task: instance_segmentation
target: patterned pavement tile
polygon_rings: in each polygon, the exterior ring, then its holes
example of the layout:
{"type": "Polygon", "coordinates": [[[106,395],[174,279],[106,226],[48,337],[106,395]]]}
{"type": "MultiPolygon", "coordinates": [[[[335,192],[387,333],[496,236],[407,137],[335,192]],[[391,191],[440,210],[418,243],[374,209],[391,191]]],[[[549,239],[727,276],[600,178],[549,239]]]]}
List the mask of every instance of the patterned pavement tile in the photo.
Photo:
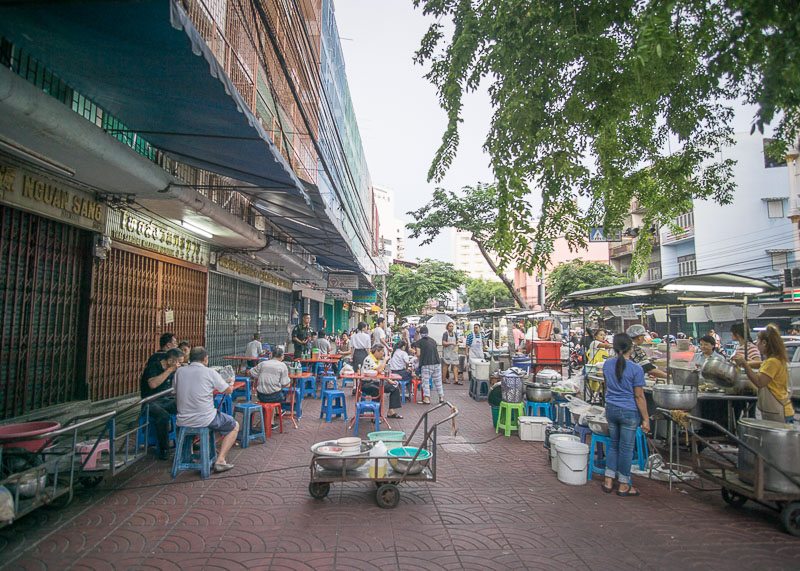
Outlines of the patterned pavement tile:
{"type": "Polygon", "coordinates": [[[189,528],[175,528],[168,532],[159,545],[156,551],[162,553],[179,553],[183,554],[188,553],[212,553],[219,546],[224,533],[223,528],[204,528],[202,532],[189,528]]]}
{"type": "Polygon", "coordinates": [[[460,505],[445,505],[439,506],[439,511],[442,522],[447,525],[458,525],[479,524],[491,521],[489,514],[484,506],[479,504],[464,504],[460,505]]]}
{"type": "Polygon", "coordinates": [[[571,548],[566,547],[562,548],[551,548],[530,550],[528,549],[515,549],[514,551],[520,559],[524,568],[536,571],[560,571],[568,569],[597,569],[601,568],[593,565],[588,566],[571,548]]]}
{"type": "MultiPolygon", "coordinates": [[[[206,563],[211,555],[207,553],[189,553],[173,554],[153,554],[145,557],[139,564],[138,568],[144,571],[189,571],[202,570],[206,568],[206,563]]],[[[234,566],[232,563],[229,569],[247,569],[243,566],[234,566]]]]}
{"type": "Polygon", "coordinates": [[[462,550],[457,552],[462,566],[462,569],[480,571],[487,569],[519,569],[523,567],[523,562],[516,553],[510,550],[491,550],[469,551],[462,550]]]}
{"type": "Polygon", "coordinates": [[[410,525],[394,522],[393,521],[392,528],[394,539],[394,548],[397,552],[412,551],[448,551],[454,549],[453,543],[446,527],[442,525],[410,525]]]}
{"type": "Polygon", "coordinates": [[[326,552],[333,553],[336,549],[338,539],[339,535],[337,531],[339,527],[335,525],[315,525],[310,529],[303,529],[286,527],[276,532],[277,541],[277,552],[284,553],[313,553],[326,552]]]}
{"type": "Polygon", "coordinates": [[[205,561],[202,568],[205,571],[211,570],[228,571],[242,570],[265,571],[273,568],[274,557],[274,553],[249,553],[245,554],[239,553],[221,553],[217,552],[205,561]]]}
{"type": "Polygon", "coordinates": [[[449,525],[445,527],[450,536],[453,548],[459,552],[463,550],[470,551],[492,550],[497,551],[510,549],[511,547],[506,538],[507,531],[500,529],[497,525],[491,524],[471,524],[467,525],[449,525]]]}
{"type": "Polygon", "coordinates": [[[428,552],[398,552],[397,557],[400,570],[412,569],[425,570],[455,570],[465,568],[454,551],[428,552]]]}

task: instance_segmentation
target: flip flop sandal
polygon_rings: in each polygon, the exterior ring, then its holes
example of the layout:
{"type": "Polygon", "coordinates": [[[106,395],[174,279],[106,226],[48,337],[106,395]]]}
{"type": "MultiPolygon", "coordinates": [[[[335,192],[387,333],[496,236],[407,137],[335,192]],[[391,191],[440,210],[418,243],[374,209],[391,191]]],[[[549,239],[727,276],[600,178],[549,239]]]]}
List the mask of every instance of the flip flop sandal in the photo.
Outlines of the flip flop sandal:
{"type": "Polygon", "coordinates": [[[458,385],[464,385],[464,383],[462,382],[456,382],[453,384],[458,385]]]}
{"type": "Polygon", "coordinates": [[[601,486],[602,491],[608,494],[612,493],[613,491],[613,485],[609,487],[607,487],[604,485],[601,486]]]}
{"type": "Polygon", "coordinates": [[[389,415],[385,418],[398,419],[403,419],[403,416],[400,415],[396,413],[395,414],[389,415]]]}
{"type": "Polygon", "coordinates": [[[635,497],[640,496],[639,490],[632,487],[627,490],[628,491],[622,492],[621,493],[618,489],[616,493],[618,496],[625,497],[635,497]]]}

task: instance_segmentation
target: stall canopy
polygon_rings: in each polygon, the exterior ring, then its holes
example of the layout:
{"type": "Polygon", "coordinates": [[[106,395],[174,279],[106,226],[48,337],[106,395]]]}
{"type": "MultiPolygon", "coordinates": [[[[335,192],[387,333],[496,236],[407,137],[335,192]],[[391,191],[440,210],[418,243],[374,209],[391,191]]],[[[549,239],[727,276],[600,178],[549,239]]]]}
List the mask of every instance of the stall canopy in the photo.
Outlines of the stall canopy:
{"type": "Polygon", "coordinates": [[[327,201],[316,186],[298,178],[210,48],[178,2],[172,0],[44,2],[23,0],[11,3],[0,3],[0,35],[12,41],[84,96],[121,121],[122,125],[180,162],[221,174],[253,186],[241,188],[270,219],[315,256],[321,265],[351,271],[372,273],[376,268],[361,268],[327,201]]]}
{"type": "Polygon", "coordinates": [[[744,296],[753,296],[778,290],[777,287],[766,281],[745,276],[722,272],[698,274],[623,285],[577,291],[567,295],[562,303],[562,308],[591,307],[603,307],[617,305],[641,304],[654,305],[679,305],[711,299],[720,301],[740,299],[744,296]]]}

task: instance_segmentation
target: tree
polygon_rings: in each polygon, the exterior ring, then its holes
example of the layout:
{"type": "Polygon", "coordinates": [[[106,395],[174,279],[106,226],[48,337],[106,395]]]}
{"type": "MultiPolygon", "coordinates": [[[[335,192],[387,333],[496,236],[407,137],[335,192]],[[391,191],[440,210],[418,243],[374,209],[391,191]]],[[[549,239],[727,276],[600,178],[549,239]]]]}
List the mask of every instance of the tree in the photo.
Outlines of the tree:
{"type": "Polygon", "coordinates": [[[465,286],[466,292],[466,298],[469,304],[471,311],[495,307],[506,307],[514,305],[514,300],[509,294],[508,289],[504,283],[471,278],[467,278],[465,286]]]}
{"type": "Polygon", "coordinates": [[[689,209],[693,198],[708,198],[726,204],[732,197],[732,161],[717,161],[719,148],[731,143],[732,101],[742,100],[759,106],[752,128],[761,130],[775,118],[780,118],[770,153],[777,156],[797,140],[800,113],[800,15],[795,0],[668,0],[628,0],[599,2],[587,0],[521,2],[517,0],[414,0],[414,4],[436,20],[423,38],[414,61],[430,67],[426,76],[435,87],[449,121],[427,177],[440,182],[458,150],[463,95],[485,83],[495,110],[485,144],[497,182],[499,216],[495,249],[504,265],[513,259],[530,270],[546,266],[552,247],[552,228],[560,228],[571,246],[584,246],[590,227],[618,230],[634,197],[647,212],[637,243],[632,271],[642,273],[650,252],[650,227],[674,224],[675,217],[689,209]],[[525,197],[532,187],[541,194],[542,214],[537,223],[513,213],[526,211],[525,197]],[[452,36],[446,38],[443,20],[453,21],[452,36]]]}
{"type": "MultiPolygon", "coordinates": [[[[426,237],[422,242],[423,246],[429,244],[439,235],[442,228],[452,227],[470,234],[470,239],[475,242],[489,266],[502,282],[520,307],[529,308],[512,281],[507,278],[491,257],[489,252],[499,249],[497,232],[498,226],[497,190],[495,185],[479,183],[476,187],[465,186],[462,190],[463,194],[459,195],[441,188],[436,189],[430,202],[416,211],[407,212],[417,221],[406,225],[411,232],[411,238],[419,238],[423,233],[426,237]]],[[[527,209],[519,216],[526,217],[527,209]]]]}
{"type": "Polygon", "coordinates": [[[448,293],[462,285],[467,277],[463,272],[456,270],[451,263],[428,259],[420,260],[417,267],[413,269],[400,265],[391,265],[386,281],[387,297],[387,307],[395,312],[399,316],[421,313],[430,299],[445,300],[448,293]]]}
{"type": "Polygon", "coordinates": [[[611,266],[605,263],[577,259],[570,262],[559,264],[548,274],[545,281],[546,287],[546,297],[545,304],[548,309],[557,309],[566,295],[581,290],[618,285],[625,283],[625,278],[611,266]]]}

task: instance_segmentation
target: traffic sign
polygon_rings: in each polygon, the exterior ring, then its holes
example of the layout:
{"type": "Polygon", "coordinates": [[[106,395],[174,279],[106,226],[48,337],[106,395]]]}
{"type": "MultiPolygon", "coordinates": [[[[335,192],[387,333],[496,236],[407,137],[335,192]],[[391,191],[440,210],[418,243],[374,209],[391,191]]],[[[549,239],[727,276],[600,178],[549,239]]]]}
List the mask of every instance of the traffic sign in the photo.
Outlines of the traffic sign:
{"type": "Polygon", "coordinates": [[[589,234],[589,242],[618,242],[622,241],[622,234],[621,230],[615,231],[612,235],[607,235],[603,228],[591,228],[589,234]]]}

